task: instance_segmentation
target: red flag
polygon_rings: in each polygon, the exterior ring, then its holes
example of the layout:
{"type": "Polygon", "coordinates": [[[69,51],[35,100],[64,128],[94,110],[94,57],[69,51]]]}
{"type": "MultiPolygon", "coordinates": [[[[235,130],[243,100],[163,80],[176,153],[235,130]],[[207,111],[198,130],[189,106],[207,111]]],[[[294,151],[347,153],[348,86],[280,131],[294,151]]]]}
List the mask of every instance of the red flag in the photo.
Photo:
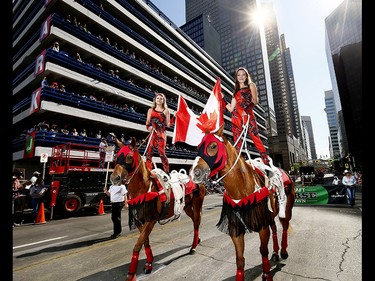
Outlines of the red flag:
{"type": "Polygon", "coordinates": [[[201,115],[199,116],[194,113],[188,106],[186,102],[182,96],[179,97],[178,106],[175,116],[175,125],[172,143],[183,142],[196,147],[201,141],[206,131],[213,132],[217,130],[224,122],[223,109],[222,105],[223,97],[221,92],[220,77],[219,77],[201,115]]]}
{"type": "Polygon", "coordinates": [[[213,128],[210,128],[210,132],[213,132],[220,128],[220,127],[224,122],[224,114],[223,116],[224,110],[222,104],[225,103],[223,96],[221,92],[221,88],[220,77],[218,77],[217,82],[216,82],[209,98],[205,106],[201,116],[205,114],[206,114],[209,120],[210,118],[212,122],[216,122],[213,128]],[[216,120],[213,119],[216,118],[216,120]]]}

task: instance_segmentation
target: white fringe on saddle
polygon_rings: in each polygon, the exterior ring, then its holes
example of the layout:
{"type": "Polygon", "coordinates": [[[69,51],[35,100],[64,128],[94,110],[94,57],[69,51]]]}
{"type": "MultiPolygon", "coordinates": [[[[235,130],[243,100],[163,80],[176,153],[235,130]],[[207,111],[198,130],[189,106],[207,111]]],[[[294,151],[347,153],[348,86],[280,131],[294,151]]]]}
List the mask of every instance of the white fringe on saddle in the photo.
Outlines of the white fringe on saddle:
{"type": "Polygon", "coordinates": [[[269,159],[269,166],[265,164],[264,163],[261,158],[250,159],[250,160],[255,167],[257,167],[267,178],[267,171],[271,172],[270,173],[269,182],[270,182],[268,188],[270,190],[274,187],[276,191],[277,197],[278,195],[279,209],[279,214],[278,214],[280,218],[285,218],[285,214],[286,200],[284,184],[282,178],[282,174],[278,167],[274,166],[273,163],[272,158],[268,157],[269,159]]]}
{"type": "Polygon", "coordinates": [[[185,169],[181,169],[178,173],[176,170],[171,171],[169,177],[162,169],[156,168],[152,170],[156,175],[160,182],[167,197],[167,202],[171,201],[170,200],[170,192],[172,188],[175,202],[174,207],[174,217],[180,221],[180,216],[183,211],[185,204],[185,187],[186,183],[188,183],[190,179],[185,169]],[[164,182],[164,178],[168,178],[168,181],[164,182]]]}

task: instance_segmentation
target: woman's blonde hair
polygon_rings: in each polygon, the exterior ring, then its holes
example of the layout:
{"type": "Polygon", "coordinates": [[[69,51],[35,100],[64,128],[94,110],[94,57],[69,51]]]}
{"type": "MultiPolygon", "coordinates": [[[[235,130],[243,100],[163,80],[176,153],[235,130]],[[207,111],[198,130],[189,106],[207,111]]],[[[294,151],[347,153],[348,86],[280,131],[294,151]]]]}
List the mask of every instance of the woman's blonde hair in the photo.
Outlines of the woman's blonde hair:
{"type": "Polygon", "coordinates": [[[156,93],[154,98],[153,101],[153,107],[155,110],[156,106],[156,100],[157,96],[162,96],[163,98],[163,107],[164,109],[168,109],[168,105],[167,104],[165,95],[162,93],[156,93]]]}

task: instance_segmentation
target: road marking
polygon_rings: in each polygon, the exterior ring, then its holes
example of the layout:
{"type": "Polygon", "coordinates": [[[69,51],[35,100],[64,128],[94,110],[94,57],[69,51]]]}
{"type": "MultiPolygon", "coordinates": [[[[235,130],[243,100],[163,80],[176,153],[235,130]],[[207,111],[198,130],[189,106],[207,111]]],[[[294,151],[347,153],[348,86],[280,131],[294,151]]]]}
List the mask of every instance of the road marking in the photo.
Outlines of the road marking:
{"type": "Polygon", "coordinates": [[[55,240],[63,239],[64,238],[68,236],[61,236],[63,237],[58,237],[50,239],[40,241],[32,243],[22,245],[13,247],[13,249],[15,249],[29,246],[38,244],[48,242],[55,240]]]}

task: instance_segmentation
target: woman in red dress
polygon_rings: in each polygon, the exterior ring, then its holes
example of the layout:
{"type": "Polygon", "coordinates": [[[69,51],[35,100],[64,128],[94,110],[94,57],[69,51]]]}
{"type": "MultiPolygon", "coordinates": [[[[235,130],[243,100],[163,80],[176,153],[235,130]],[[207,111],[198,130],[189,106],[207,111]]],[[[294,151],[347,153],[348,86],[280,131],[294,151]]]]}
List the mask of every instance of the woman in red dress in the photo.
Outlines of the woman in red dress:
{"type": "Polygon", "coordinates": [[[252,81],[248,72],[245,68],[241,67],[235,71],[235,85],[234,92],[231,103],[226,105],[227,110],[232,113],[231,122],[232,120],[232,130],[234,142],[238,141],[235,148],[240,151],[242,144],[242,138],[238,139],[240,136],[243,129],[243,125],[246,124],[249,117],[249,124],[248,133],[254,143],[260,154],[261,158],[265,164],[269,164],[269,161],[266,150],[260,138],[253,107],[258,103],[258,94],[256,85],[252,81]]]}
{"type": "Polygon", "coordinates": [[[152,163],[152,159],[153,153],[155,149],[157,150],[162,162],[163,170],[167,173],[169,173],[169,164],[168,159],[165,152],[166,142],[167,141],[166,128],[170,126],[170,112],[167,105],[165,95],[161,93],[157,93],[154,98],[153,106],[148,110],[147,114],[146,127],[149,132],[152,132],[150,142],[145,155],[146,157],[146,165],[151,172],[153,168],[152,163]]]}

